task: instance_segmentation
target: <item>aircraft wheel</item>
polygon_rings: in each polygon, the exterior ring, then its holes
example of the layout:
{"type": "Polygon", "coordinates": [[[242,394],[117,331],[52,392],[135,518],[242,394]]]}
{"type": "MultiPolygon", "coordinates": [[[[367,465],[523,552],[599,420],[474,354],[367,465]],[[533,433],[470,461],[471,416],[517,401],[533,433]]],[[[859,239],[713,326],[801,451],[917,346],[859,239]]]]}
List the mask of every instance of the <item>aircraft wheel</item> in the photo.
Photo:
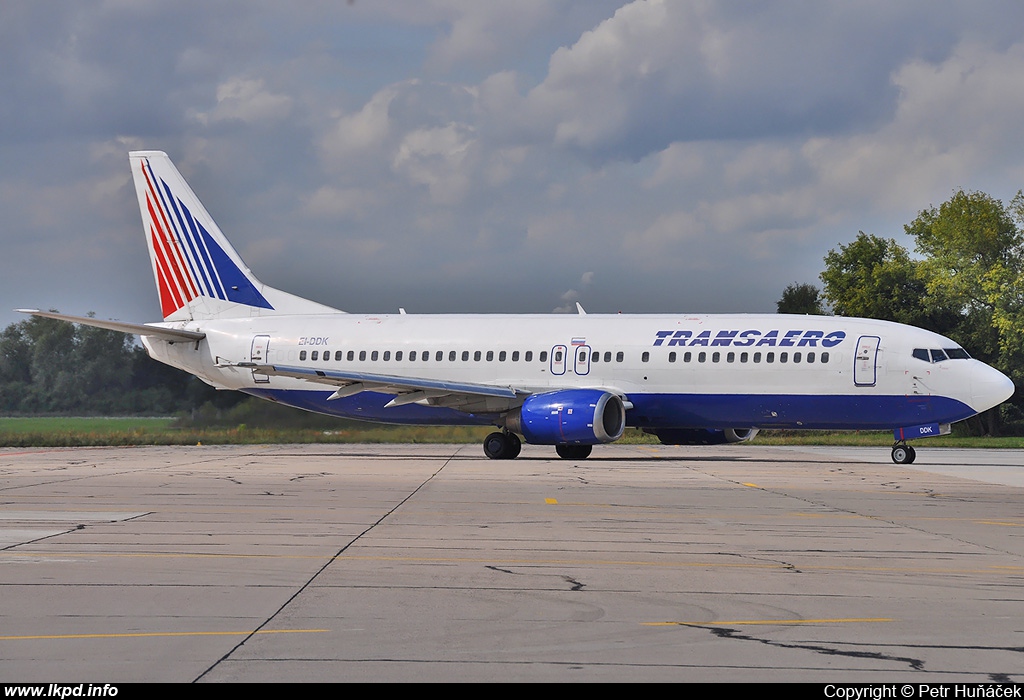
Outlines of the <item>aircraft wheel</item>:
{"type": "Polygon", "coordinates": [[[592,445],[574,445],[560,444],[555,446],[556,452],[560,458],[567,459],[586,459],[592,452],[592,445]]]}
{"type": "Polygon", "coordinates": [[[911,464],[915,461],[916,457],[916,451],[914,447],[908,445],[907,449],[909,453],[909,458],[905,464],[911,464]]]}
{"type": "Polygon", "coordinates": [[[904,445],[895,445],[892,449],[891,457],[893,462],[897,464],[909,464],[913,462],[916,455],[915,451],[911,447],[904,445]]]}
{"type": "Polygon", "coordinates": [[[519,456],[522,448],[522,443],[519,437],[514,432],[506,434],[509,444],[509,452],[508,459],[514,459],[519,456]]]}
{"type": "Polygon", "coordinates": [[[483,445],[484,452],[487,457],[491,459],[513,459],[518,456],[521,451],[522,444],[518,436],[512,433],[507,433],[495,432],[488,435],[485,439],[483,445]]]}

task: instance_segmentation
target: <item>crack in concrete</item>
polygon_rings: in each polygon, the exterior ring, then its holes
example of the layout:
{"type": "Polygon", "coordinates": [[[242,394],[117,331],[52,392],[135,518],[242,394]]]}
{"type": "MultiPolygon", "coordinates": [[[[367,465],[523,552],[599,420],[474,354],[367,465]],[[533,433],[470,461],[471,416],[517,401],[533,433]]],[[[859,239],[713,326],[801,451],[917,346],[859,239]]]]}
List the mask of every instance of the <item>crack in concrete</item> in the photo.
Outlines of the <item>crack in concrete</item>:
{"type": "Polygon", "coordinates": [[[733,628],[688,624],[685,626],[708,630],[719,638],[743,641],[751,641],[777,648],[804,650],[825,655],[840,656],[853,658],[868,659],[905,663],[914,670],[924,670],[924,661],[915,658],[890,655],[875,651],[862,651],[844,650],[826,646],[813,644],[785,643],[744,634],[733,628]]]}

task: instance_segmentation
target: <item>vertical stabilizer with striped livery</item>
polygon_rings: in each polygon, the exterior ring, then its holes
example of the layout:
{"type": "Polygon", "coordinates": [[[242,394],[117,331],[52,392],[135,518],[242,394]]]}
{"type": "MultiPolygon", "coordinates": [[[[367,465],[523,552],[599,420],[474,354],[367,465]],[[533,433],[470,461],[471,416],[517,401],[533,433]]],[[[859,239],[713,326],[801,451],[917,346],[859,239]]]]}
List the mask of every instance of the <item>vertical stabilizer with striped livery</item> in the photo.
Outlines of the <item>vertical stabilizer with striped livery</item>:
{"type": "Polygon", "coordinates": [[[340,313],[339,310],[269,287],[256,278],[242,260],[166,154],[159,151],[136,151],[129,155],[164,321],[197,320],[275,315],[340,313]]]}

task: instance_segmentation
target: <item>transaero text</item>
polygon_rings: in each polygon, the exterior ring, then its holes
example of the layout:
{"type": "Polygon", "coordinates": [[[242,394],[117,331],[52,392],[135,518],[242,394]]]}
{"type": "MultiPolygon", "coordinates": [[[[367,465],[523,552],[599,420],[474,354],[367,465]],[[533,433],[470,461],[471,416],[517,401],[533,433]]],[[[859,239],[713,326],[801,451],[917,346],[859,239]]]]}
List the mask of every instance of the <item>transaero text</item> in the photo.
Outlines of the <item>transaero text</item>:
{"type": "Polygon", "coordinates": [[[845,331],[798,330],[777,330],[763,331],[754,329],[742,330],[720,330],[716,332],[706,330],[698,332],[683,329],[657,331],[653,346],[686,346],[763,347],[812,347],[833,348],[841,343],[846,337],[845,331]]]}

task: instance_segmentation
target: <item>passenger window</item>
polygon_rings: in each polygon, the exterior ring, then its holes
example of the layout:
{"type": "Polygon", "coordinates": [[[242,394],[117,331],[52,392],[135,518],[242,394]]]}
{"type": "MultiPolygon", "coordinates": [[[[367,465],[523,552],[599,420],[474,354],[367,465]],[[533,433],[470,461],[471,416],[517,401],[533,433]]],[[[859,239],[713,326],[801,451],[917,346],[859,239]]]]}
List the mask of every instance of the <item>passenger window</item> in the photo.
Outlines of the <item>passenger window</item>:
{"type": "Polygon", "coordinates": [[[554,361],[557,362],[561,362],[562,360],[562,350],[561,352],[560,350],[555,352],[554,357],[554,361]]]}
{"type": "Polygon", "coordinates": [[[353,361],[355,356],[354,351],[351,350],[347,352],[347,360],[349,361],[353,361]]]}
{"type": "Polygon", "coordinates": [[[761,356],[762,358],[761,352],[755,352],[753,356],[753,362],[756,363],[760,363],[761,361],[761,356]]]}
{"type": "Polygon", "coordinates": [[[518,351],[513,351],[512,354],[511,359],[514,363],[519,361],[520,352],[518,351]]]}
{"type": "Polygon", "coordinates": [[[315,361],[318,360],[318,351],[311,351],[311,353],[310,357],[311,361],[315,361]]]}
{"type": "Polygon", "coordinates": [[[605,352],[603,362],[608,363],[612,361],[612,356],[611,352],[605,352]]]}
{"type": "Polygon", "coordinates": [[[688,351],[684,353],[683,359],[684,363],[690,363],[692,358],[692,352],[688,351]]]}
{"type": "Polygon", "coordinates": [[[299,360],[302,361],[306,360],[307,356],[307,351],[303,350],[299,352],[299,360]]]}
{"type": "Polygon", "coordinates": [[[650,354],[649,351],[644,351],[642,354],[641,359],[644,363],[648,362],[650,354]]]}
{"type": "MultiPolygon", "coordinates": [[[[410,361],[415,361],[417,357],[417,351],[410,351],[409,358],[410,361]]],[[[396,358],[399,359],[401,358],[396,358]]]]}
{"type": "Polygon", "coordinates": [[[616,355],[616,362],[623,362],[624,360],[624,353],[623,351],[619,351],[616,355]]]}
{"type": "Polygon", "coordinates": [[[389,351],[384,351],[383,354],[383,360],[386,361],[390,361],[391,356],[391,352],[389,351]]]}
{"type": "Polygon", "coordinates": [[[493,361],[494,357],[494,355],[493,351],[487,351],[485,359],[489,362],[493,361]]]}
{"type": "Polygon", "coordinates": [[[766,363],[774,363],[774,358],[775,360],[774,353],[769,351],[766,355],[765,359],[766,363]]]}
{"type": "Polygon", "coordinates": [[[379,352],[377,351],[372,351],[370,357],[372,362],[373,361],[377,361],[379,356],[379,352]]]}
{"type": "Polygon", "coordinates": [[[793,356],[793,362],[796,363],[800,363],[801,361],[801,353],[799,352],[795,352],[793,356]]]}
{"type": "Polygon", "coordinates": [[[481,350],[480,352],[479,350],[474,352],[474,358],[473,356],[474,361],[480,361],[481,359],[481,350]]]}
{"type": "Polygon", "coordinates": [[[360,351],[359,354],[359,360],[361,361],[365,361],[367,355],[366,351],[360,351]]]}
{"type": "Polygon", "coordinates": [[[707,356],[706,352],[702,351],[698,353],[698,363],[702,363],[706,362],[706,358],[707,356]]]}
{"type": "Polygon", "coordinates": [[[717,364],[720,360],[720,352],[717,351],[712,354],[712,362],[717,364]]]}
{"type": "Polygon", "coordinates": [[[827,352],[822,352],[820,358],[821,363],[828,363],[829,361],[829,353],[827,352]]]}
{"type": "Polygon", "coordinates": [[[729,363],[733,363],[735,360],[735,353],[733,352],[729,352],[726,357],[726,361],[729,363]]]}
{"type": "Polygon", "coordinates": [[[676,351],[675,353],[674,351],[669,353],[668,358],[669,363],[675,363],[676,361],[676,351]]]}
{"type": "Polygon", "coordinates": [[[815,359],[815,353],[810,351],[807,355],[807,362],[810,363],[814,363],[815,359]]]}
{"type": "Polygon", "coordinates": [[[335,354],[335,360],[336,362],[340,362],[342,360],[343,356],[343,352],[341,351],[336,351],[335,354]]]}
{"type": "Polygon", "coordinates": [[[600,360],[600,352],[598,351],[594,351],[591,357],[592,357],[591,361],[594,363],[598,363],[600,360]]]}
{"type": "Polygon", "coordinates": [[[400,362],[403,358],[403,351],[396,351],[395,356],[395,360],[400,362]]]}
{"type": "Polygon", "coordinates": [[[788,353],[786,352],[781,352],[779,358],[780,363],[786,363],[788,360],[788,353]]]}
{"type": "Polygon", "coordinates": [[[749,354],[746,352],[742,352],[740,356],[740,362],[743,363],[747,363],[749,358],[749,354]]]}
{"type": "Polygon", "coordinates": [[[547,361],[548,354],[547,351],[541,351],[539,355],[539,361],[543,363],[547,361]]]}
{"type": "Polygon", "coordinates": [[[449,352],[449,361],[455,361],[456,359],[456,350],[455,352],[454,350],[449,352]]]}
{"type": "Polygon", "coordinates": [[[468,361],[469,359],[469,351],[463,351],[461,357],[462,361],[468,361]]]}
{"type": "Polygon", "coordinates": [[[506,357],[507,357],[506,351],[500,351],[499,354],[498,358],[499,362],[503,362],[506,361],[506,357]]]}
{"type": "Polygon", "coordinates": [[[532,361],[533,357],[533,352],[531,351],[526,351],[524,357],[524,362],[528,362],[532,361]]]}

